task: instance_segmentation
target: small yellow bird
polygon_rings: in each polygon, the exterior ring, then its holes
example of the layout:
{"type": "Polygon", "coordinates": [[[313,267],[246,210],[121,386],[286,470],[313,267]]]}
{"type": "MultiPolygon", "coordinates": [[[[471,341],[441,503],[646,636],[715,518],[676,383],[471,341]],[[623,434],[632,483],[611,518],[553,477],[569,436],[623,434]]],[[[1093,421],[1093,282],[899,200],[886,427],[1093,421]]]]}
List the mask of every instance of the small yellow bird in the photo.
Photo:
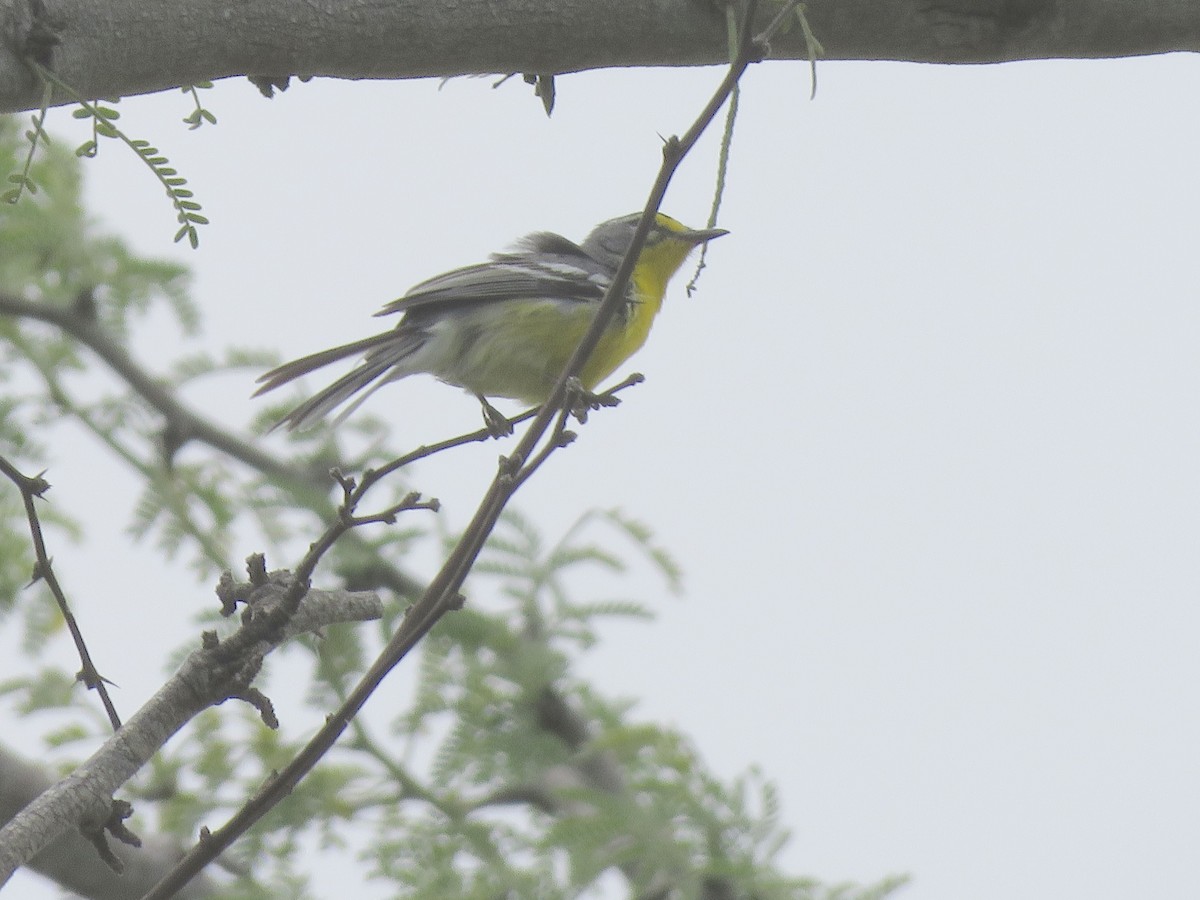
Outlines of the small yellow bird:
{"type": "MultiPolygon", "coordinates": [[[[364,392],[337,417],[339,422],[382,385],[420,372],[473,393],[483,405],[485,420],[494,433],[511,433],[511,425],[485,398],[504,397],[535,405],[543,403],[592,319],[632,241],[641,213],[602,222],[580,245],[545,231],[528,235],[511,252],[494,254],[488,262],[457,269],[416,285],[405,296],[388,304],[376,315],[405,314],[395,328],[381,334],[306,356],[263,374],[257,396],[333,362],[363,354],[358,366],[291,411],[276,425],[298,430],[312,425],[359,392],[364,392]]],[[[728,233],[723,229],[690,229],[661,212],[656,217],[632,274],[624,305],[609,325],[580,375],[584,388],[591,391],[643,345],[663,299],[668,282],[695,247],[728,233]]]]}

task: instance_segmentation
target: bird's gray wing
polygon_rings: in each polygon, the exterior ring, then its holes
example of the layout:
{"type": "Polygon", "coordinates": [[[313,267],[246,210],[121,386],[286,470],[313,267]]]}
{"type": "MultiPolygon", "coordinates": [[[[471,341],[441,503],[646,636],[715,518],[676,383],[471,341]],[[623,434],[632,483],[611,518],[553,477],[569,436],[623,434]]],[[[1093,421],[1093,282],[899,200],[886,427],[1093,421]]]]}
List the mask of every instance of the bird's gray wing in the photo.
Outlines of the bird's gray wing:
{"type": "Polygon", "coordinates": [[[375,315],[379,316],[418,310],[435,311],[524,298],[551,297],[568,301],[595,302],[603,297],[608,278],[604,268],[572,242],[557,235],[543,233],[527,236],[518,246],[518,252],[494,255],[489,262],[465,267],[440,275],[414,286],[405,296],[388,304],[375,315]]]}

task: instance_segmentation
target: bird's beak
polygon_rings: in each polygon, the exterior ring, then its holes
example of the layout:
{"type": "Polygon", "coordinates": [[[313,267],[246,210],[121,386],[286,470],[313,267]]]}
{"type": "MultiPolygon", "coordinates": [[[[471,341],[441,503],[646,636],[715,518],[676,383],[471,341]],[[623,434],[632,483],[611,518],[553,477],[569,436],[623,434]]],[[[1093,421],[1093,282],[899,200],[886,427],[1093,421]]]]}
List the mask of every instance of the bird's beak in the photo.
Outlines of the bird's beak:
{"type": "Polygon", "coordinates": [[[696,244],[701,244],[725,235],[729,234],[729,230],[718,228],[711,229],[691,230],[686,233],[686,238],[696,244]]]}

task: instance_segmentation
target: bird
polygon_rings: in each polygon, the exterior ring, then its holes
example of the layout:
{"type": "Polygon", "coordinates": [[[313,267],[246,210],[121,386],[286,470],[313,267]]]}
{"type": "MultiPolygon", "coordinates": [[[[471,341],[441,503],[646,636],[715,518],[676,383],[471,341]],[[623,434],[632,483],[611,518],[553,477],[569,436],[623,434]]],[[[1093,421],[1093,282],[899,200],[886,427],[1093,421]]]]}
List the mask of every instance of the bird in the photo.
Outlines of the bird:
{"type": "MultiPolygon", "coordinates": [[[[535,232],[519,240],[510,251],[493,254],[488,261],[447,272],[417,284],[402,297],[385,305],[376,316],[403,314],[397,325],[388,331],[297,359],[261,375],[257,397],[327,365],[361,355],[358,365],[285,415],[271,429],[306,430],[352,399],[334,422],[340,422],[383,385],[422,372],[472,393],[482,405],[485,423],[494,436],[512,433],[511,423],[488,401],[489,397],[514,399],[536,407],[547,400],[559,376],[591,322],[632,241],[642,213],[636,213],[602,222],[579,245],[553,232],[535,232]]],[[[663,213],[657,213],[636,263],[622,304],[579,374],[583,389],[589,393],[643,345],[665,296],[668,283],[694,249],[729,232],[720,228],[691,229],[663,213]]]]}

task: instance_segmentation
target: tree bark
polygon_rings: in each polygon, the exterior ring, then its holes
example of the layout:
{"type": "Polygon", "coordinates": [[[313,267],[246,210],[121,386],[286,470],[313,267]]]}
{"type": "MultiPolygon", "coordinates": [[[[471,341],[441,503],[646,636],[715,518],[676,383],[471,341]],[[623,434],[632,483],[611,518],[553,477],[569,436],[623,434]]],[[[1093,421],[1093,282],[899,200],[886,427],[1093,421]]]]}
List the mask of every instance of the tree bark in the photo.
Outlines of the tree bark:
{"type": "MultiPolygon", "coordinates": [[[[136,849],[113,843],[113,850],[124,864],[124,872],[119,875],[103,862],[89,841],[76,831],[65,835],[42,851],[30,863],[28,868],[51,879],[62,887],[91,900],[137,900],[171,869],[184,852],[184,848],[171,840],[152,838],[136,849]]],[[[6,748],[0,745],[0,822],[8,821],[20,810],[51,786],[52,780],[41,767],[24,760],[6,748]]],[[[203,875],[191,883],[179,894],[180,900],[200,900],[216,895],[216,885],[203,875]]]]}
{"type": "MultiPolygon", "coordinates": [[[[0,0],[0,113],[32,108],[40,102],[41,88],[23,60],[37,58],[85,97],[126,96],[238,75],[300,75],[387,79],[491,73],[556,74],[603,67],[709,65],[728,59],[722,0],[259,0],[181,2],[177,0],[0,0]]],[[[1200,4],[1192,0],[806,0],[807,16],[829,59],[903,60],[948,63],[982,63],[1022,59],[1118,57],[1200,49],[1200,4]]],[[[800,28],[794,28],[773,43],[772,57],[789,60],[808,57],[800,28]]],[[[773,14],[773,4],[763,3],[763,17],[773,14]]]]}

